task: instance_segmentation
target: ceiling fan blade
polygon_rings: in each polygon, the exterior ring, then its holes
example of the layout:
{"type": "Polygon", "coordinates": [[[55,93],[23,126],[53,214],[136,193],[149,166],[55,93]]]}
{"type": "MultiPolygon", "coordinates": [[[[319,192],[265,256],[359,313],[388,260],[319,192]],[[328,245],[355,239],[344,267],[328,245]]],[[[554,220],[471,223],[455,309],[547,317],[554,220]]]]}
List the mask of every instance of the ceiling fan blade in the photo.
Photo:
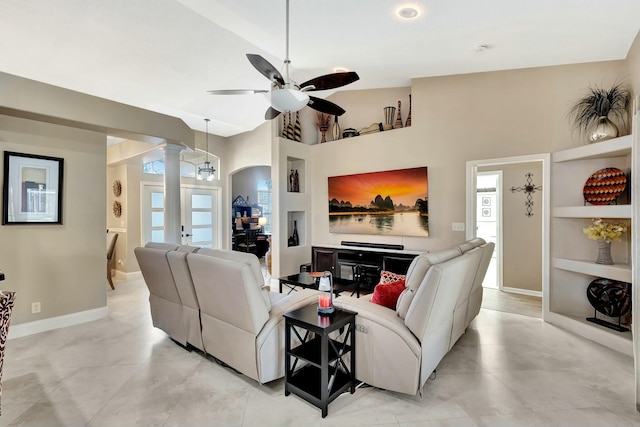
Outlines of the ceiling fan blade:
{"type": "Polygon", "coordinates": [[[316,88],[305,90],[323,90],[332,89],[347,85],[360,79],[357,73],[352,71],[353,72],[342,72],[325,75],[317,77],[301,84],[300,86],[304,91],[304,87],[313,86],[316,88]]]}
{"type": "Polygon", "coordinates": [[[333,103],[329,101],[317,97],[309,96],[309,102],[307,105],[311,108],[323,113],[340,116],[345,113],[345,110],[333,103]]]}
{"type": "Polygon", "coordinates": [[[270,120],[276,118],[281,112],[271,107],[269,107],[265,114],[265,120],[270,120]]]}
{"type": "Polygon", "coordinates": [[[206,91],[209,93],[215,95],[242,95],[249,94],[268,93],[269,91],[268,90],[246,89],[233,89],[231,90],[212,90],[206,91]]]}
{"type": "Polygon", "coordinates": [[[278,83],[282,87],[285,83],[283,78],[279,71],[270,63],[265,59],[261,56],[256,54],[246,54],[247,57],[251,64],[262,74],[274,83],[278,83]]]}

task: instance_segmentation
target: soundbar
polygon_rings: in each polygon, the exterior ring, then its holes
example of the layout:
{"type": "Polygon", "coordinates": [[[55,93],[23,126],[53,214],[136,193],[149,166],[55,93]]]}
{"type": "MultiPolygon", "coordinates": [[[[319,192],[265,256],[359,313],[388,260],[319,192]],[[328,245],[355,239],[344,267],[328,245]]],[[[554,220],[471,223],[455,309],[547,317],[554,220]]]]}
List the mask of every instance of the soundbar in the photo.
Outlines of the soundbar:
{"type": "Polygon", "coordinates": [[[371,248],[375,248],[393,250],[404,250],[404,245],[389,244],[373,243],[362,242],[346,241],[342,241],[340,245],[347,246],[364,247],[371,248]]]}

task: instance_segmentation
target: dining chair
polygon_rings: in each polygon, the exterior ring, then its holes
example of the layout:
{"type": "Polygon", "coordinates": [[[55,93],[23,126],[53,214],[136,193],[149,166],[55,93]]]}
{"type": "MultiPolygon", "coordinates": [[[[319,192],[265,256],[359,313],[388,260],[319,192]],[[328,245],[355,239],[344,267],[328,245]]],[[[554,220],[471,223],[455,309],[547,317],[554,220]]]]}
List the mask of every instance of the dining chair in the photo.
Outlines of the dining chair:
{"type": "Polygon", "coordinates": [[[112,279],[112,271],[115,267],[115,249],[118,236],[118,233],[107,233],[106,249],[107,251],[107,279],[112,290],[116,290],[115,289],[112,279]]]}

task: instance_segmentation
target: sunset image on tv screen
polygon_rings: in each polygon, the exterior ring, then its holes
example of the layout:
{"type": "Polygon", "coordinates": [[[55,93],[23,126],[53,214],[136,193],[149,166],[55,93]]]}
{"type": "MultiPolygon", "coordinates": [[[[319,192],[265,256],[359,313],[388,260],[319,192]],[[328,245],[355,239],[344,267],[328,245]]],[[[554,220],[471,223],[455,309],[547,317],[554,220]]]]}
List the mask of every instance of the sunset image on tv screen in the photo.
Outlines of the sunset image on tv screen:
{"type": "Polygon", "coordinates": [[[427,167],[415,168],[328,177],[329,215],[330,232],[337,233],[372,234],[418,236],[428,236],[428,182],[427,167]]]}

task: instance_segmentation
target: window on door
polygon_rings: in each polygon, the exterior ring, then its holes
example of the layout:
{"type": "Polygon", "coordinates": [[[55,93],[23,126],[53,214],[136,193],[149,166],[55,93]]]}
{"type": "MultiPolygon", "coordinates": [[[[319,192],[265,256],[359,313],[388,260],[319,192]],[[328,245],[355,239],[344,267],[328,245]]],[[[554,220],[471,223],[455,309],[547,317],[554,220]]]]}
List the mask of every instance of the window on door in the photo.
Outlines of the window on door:
{"type": "Polygon", "coordinates": [[[260,180],[258,183],[258,203],[262,208],[262,216],[266,218],[267,222],[263,229],[263,233],[271,233],[272,221],[272,182],[269,178],[269,180],[260,180]]]}
{"type": "MultiPolygon", "coordinates": [[[[181,211],[183,228],[182,233],[182,244],[213,248],[220,247],[219,201],[220,190],[216,188],[208,188],[181,186],[181,211]]],[[[164,187],[156,184],[143,184],[142,228],[142,242],[164,242],[164,187]]]]}

